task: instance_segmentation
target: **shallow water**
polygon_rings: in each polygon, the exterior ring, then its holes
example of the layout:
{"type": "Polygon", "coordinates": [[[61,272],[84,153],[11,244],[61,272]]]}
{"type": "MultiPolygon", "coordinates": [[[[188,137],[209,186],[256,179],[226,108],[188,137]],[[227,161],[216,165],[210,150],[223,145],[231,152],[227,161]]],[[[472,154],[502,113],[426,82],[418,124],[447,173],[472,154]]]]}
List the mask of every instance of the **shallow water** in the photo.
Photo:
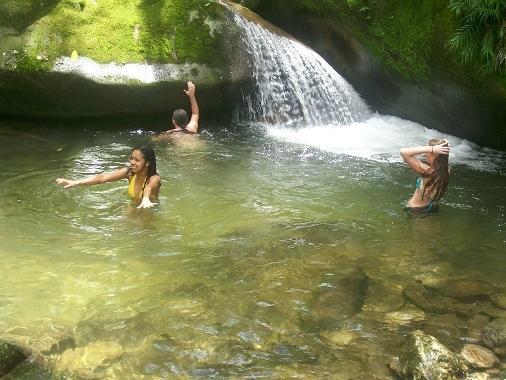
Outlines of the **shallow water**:
{"type": "MultiPolygon", "coordinates": [[[[122,354],[91,370],[98,376],[123,378],[226,377],[265,378],[307,377],[364,378],[391,378],[386,365],[405,333],[420,327],[455,348],[469,333],[470,319],[452,314],[425,314],[402,298],[402,287],[423,280],[456,276],[489,282],[505,293],[506,223],[504,196],[506,192],[506,161],[503,155],[452,137],[455,150],[450,188],[437,214],[411,219],[402,208],[413,192],[415,177],[397,158],[398,147],[408,142],[422,143],[431,132],[398,119],[380,119],[347,132],[330,127],[280,131],[259,126],[209,127],[198,137],[172,143],[154,143],[163,183],[159,205],[153,210],[138,211],[128,203],[125,182],[67,190],[58,187],[53,180],[62,176],[74,178],[122,167],[134,145],[150,141],[150,128],[132,129],[65,126],[0,128],[3,156],[0,177],[0,229],[2,236],[0,247],[0,335],[7,334],[39,342],[56,330],[74,336],[78,348],[106,342],[119,343],[122,354]],[[340,316],[341,302],[335,305],[337,312],[331,327],[308,318],[321,291],[334,288],[340,293],[339,280],[361,270],[368,277],[366,294],[349,296],[360,305],[355,313],[340,316]]],[[[31,364],[17,369],[12,378],[58,378],[57,364],[49,372],[31,364]]],[[[52,353],[52,361],[57,363],[62,351],[52,353]]]]}

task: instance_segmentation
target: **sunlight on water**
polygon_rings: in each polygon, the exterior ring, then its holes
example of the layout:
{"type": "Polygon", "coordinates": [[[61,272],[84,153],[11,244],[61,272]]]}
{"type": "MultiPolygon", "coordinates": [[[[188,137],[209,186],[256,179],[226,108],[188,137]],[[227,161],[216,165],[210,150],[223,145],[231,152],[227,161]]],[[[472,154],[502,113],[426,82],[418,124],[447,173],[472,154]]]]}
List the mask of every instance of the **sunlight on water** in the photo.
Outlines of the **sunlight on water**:
{"type": "MultiPolygon", "coordinates": [[[[451,183],[439,214],[412,220],[403,211],[404,202],[412,195],[415,177],[399,160],[396,153],[401,146],[422,143],[435,132],[399,119],[378,116],[352,128],[278,129],[234,126],[209,128],[196,138],[155,144],[162,183],[160,203],[154,210],[137,211],[128,201],[125,182],[64,191],[53,182],[59,176],[74,178],[122,167],[128,158],[132,146],[151,141],[146,128],[122,130],[72,126],[65,128],[0,128],[4,159],[0,179],[0,228],[3,237],[0,246],[0,335],[28,346],[45,357],[44,366],[28,363],[16,370],[11,379],[53,378],[74,376],[105,378],[246,377],[283,378],[291,377],[392,378],[385,365],[407,331],[420,327],[449,344],[458,344],[469,331],[468,317],[422,311],[403,297],[403,288],[446,278],[463,278],[490,282],[499,293],[506,291],[504,274],[506,233],[504,158],[497,154],[449,136],[455,150],[451,183]],[[484,171],[468,164],[468,156],[476,162],[495,162],[494,170],[484,171]]],[[[484,302],[472,307],[498,312],[491,303],[484,302]]]]}

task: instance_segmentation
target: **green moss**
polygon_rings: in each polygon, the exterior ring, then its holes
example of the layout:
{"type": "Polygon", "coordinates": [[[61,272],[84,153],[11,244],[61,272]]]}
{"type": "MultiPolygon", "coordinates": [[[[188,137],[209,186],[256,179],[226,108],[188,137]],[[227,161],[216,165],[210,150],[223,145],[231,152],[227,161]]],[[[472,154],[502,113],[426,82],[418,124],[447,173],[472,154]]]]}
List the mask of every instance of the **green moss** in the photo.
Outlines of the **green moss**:
{"type": "Polygon", "coordinates": [[[220,63],[216,53],[221,47],[221,28],[218,20],[223,20],[223,7],[212,2],[196,0],[59,0],[45,16],[39,19],[27,29],[23,36],[24,45],[17,47],[33,59],[40,54],[44,54],[52,62],[60,56],[70,56],[74,49],[79,55],[89,57],[100,63],[117,62],[152,62],[179,63],[187,61],[199,63],[220,63]]]}
{"type": "Polygon", "coordinates": [[[170,1],[156,1],[142,5],[144,24],[148,27],[147,31],[143,36],[143,43],[146,49],[146,53],[149,58],[159,61],[167,60],[167,56],[171,56],[173,61],[178,62],[189,61],[207,63],[217,63],[219,58],[211,53],[220,49],[221,37],[221,27],[214,20],[222,20],[224,8],[214,3],[197,0],[174,0],[170,1]],[[152,37],[159,36],[160,40],[152,37]]]}
{"type": "Polygon", "coordinates": [[[24,54],[20,54],[17,59],[16,63],[16,67],[18,71],[27,72],[35,72],[48,71],[51,69],[51,65],[46,61],[35,58],[29,55],[24,54]]]}

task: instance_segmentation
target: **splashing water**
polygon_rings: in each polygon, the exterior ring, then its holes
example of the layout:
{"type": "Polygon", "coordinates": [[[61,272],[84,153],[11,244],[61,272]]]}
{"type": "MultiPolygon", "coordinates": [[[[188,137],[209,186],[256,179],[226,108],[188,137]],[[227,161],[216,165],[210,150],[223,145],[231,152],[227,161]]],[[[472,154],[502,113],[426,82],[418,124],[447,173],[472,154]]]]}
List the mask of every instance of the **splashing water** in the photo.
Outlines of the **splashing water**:
{"type": "Polygon", "coordinates": [[[252,92],[245,96],[244,117],[248,123],[256,122],[266,128],[268,135],[283,141],[315,147],[325,151],[383,162],[400,162],[399,149],[406,146],[425,145],[430,138],[447,138],[452,146],[452,163],[464,164],[475,169],[495,172],[500,171],[504,158],[504,153],[484,148],[463,139],[432,129],[411,121],[392,116],[374,114],[351,85],[314,51],[295,40],[273,33],[254,22],[249,21],[235,12],[234,19],[243,32],[248,53],[251,57],[254,88],[252,92]]]}
{"type": "Polygon", "coordinates": [[[317,125],[330,122],[343,125],[364,120],[371,115],[368,107],[349,83],[341,76],[321,57],[313,51],[297,41],[273,33],[235,13],[234,20],[243,32],[247,49],[252,61],[253,76],[255,83],[253,92],[245,97],[245,117],[247,121],[256,121],[280,125],[317,125]]]}

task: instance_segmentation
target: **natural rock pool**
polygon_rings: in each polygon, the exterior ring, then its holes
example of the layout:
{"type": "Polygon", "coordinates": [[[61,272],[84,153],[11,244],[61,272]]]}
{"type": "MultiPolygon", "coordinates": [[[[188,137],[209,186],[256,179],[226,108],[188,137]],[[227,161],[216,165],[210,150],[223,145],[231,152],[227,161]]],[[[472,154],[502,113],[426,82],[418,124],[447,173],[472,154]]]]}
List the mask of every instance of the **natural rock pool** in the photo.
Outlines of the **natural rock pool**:
{"type": "Polygon", "coordinates": [[[506,157],[501,153],[484,149],[451,137],[453,147],[451,184],[438,213],[413,219],[402,208],[413,192],[415,177],[398,159],[400,146],[422,144],[434,132],[395,118],[376,117],[372,122],[346,127],[279,129],[256,126],[207,126],[199,137],[170,143],[154,142],[162,183],[160,204],[153,210],[136,210],[126,198],[126,182],[63,190],[54,183],[56,177],[76,178],[124,166],[133,146],[149,141],[154,127],[122,128],[119,122],[104,126],[66,126],[12,127],[6,122],[0,126],[2,153],[0,225],[0,334],[43,353],[44,363],[24,363],[8,376],[17,379],[73,377],[146,378],[223,377],[266,378],[393,378],[386,365],[408,333],[419,328],[457,352],[465,343],[479,342],[482,330],[494,318],[505,317],[506,268],[506,157]]]}

